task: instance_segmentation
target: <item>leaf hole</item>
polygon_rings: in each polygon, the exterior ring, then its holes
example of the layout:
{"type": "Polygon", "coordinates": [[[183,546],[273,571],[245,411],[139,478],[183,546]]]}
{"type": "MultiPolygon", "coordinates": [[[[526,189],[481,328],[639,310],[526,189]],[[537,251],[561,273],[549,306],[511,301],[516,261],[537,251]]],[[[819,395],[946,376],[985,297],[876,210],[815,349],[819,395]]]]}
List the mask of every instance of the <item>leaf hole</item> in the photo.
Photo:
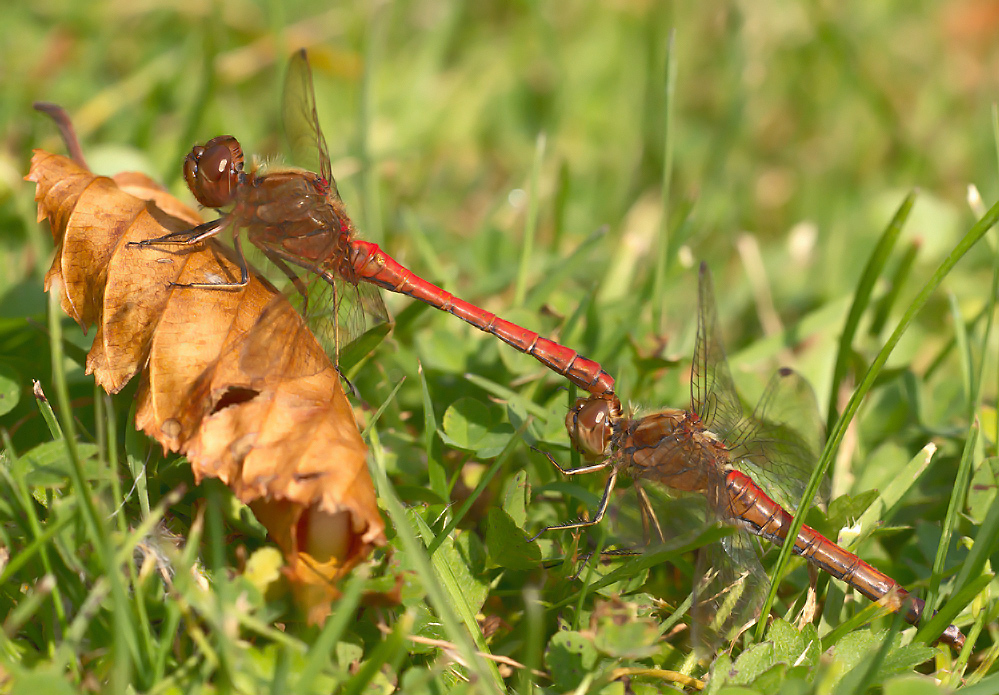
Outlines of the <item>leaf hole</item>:
{"type": "Polygon", "coordinates": [[[213,407],[211,413],[213,415],[228,407],[237,405],[251,401],[258,396],[260,392],[251,388],[235,386],[229,386],[216,402],[213,407]]]}

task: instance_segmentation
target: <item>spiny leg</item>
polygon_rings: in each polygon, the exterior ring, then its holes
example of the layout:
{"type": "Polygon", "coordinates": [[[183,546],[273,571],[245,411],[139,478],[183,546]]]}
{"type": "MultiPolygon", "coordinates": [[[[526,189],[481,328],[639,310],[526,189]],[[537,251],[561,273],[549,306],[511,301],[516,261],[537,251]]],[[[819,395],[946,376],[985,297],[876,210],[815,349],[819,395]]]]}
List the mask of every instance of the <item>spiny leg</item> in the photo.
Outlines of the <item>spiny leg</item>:
{"type": "MultiPolygon", "coordinates": [[[[232,223],[231,215],[224,215],[216,219],[202,224],[190,229],[170,233],[160,237],[127,243],[128,247],[179,246],[191,246],[199,244],[215,236],[232,223]]],[[[240,281],[235,283],[169,283],[170,287],[223,290],[240,289],[246,286],[249,280],[249,270],[241,246],[241,240],[238,231],[234,235],[234,246],[237,256],[237,263],[240,269],[240,281]]]]}
{"type": "Polygon", "coordinates": [[[665,543],[665,537],[660,524],[646,492],[642,486],[636,482],[635,485],[639,501],[646,543],[648,543],[651,537],[650,528],[650,521],[655,530],[660,542],[665,543]]]}
{"type": "Polygon", "coordinates": [[[306,286],[299,275],[293,271],[289,265],[285,263],[281,256],[271,249],[266,247],[259,247],[265,256],[287,277],[303,300],[303,305],[302,314],[306,313],[308,306],[308,295],[306,286]]]}
{"type": "MultiPolygon", "coordinates": [[[[615,486],[618,470],[615,466],[611,471],[596,513],[593,519],[586,520],[582,519],[546,527],[527,540],[533,542],[544,533],[554,530],[564,530],[594,526],[602,521],[608,506],[610,495],[615,486]]],[[[570,475],[583,472],[590,472],[607,466],[610,462],[606,462],[597,468],[585,467],[592,470],[574,469],[565,472],[570,475]]]]}
{"type": "Polygon", "coordinates": [[[229,216],[225,215],[217,219],[199,225],[190,229],[169,233],[160,237],[127,243],[128,247],[145,247],[161,245],[178,245],[187,246],[200,243],[220,233],[230,222],[229,216]]]}
{"type": "Polygon", "coordinates": [[[599,471],[611,465],[611,459],[607,459],[599,463],[587,466],[583,466],[575,469],[568,469],[564,468],[547,452],[531,447],[534,450],[544,454],[553,465],[564,475],[570,475],[584,474],[599,471]]]}
{"type": "MultiPolygon", "coordinates": [[[[183,288],[223,290],[235,290],[245,288],[249,282],[249,272],[247,263],[241,247],[241,237],[238,231],[233,236],[234,243],[233,246],[236,253],[237,263],[240,270],[240,281],[233,283],[170,283],[170,287],[183,288]]],[[[210,238],[206,236],[202,238],[210,238]]],[[[189,243],[197,243],[193,241],[189,243]]]]}

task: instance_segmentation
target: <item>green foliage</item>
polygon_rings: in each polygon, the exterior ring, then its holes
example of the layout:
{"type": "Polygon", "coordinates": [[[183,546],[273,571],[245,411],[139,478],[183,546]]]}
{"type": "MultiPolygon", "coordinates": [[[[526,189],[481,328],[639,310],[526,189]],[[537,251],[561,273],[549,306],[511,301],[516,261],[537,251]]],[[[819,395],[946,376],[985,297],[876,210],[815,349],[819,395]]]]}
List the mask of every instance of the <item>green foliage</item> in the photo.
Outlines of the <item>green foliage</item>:
{"type": "MultiPolygon", "coordinates": [[[[996,235],[978,222],[999,192],[988,70],[995,61],[994,24],[973,30],[972,4],[544,3],[397,1],[389,3],[219,3],[200,13],[170,4],[15,2],[5,7],[0,50],[0,360],[0,692],[523,692],[659,692],[704,678],[716,693],[993,691],[999,606],[991,575],[999,534],[997,481],[996,235]],[[134,383],[112,398],[97,391],[83,367],[91,339],[56,311],[47,329],[43,286],[52,240],[35,219],[31,187],[22,181],[33,146],[62,152],[52,124],[30,110],[34,99],[61,103],[72,115],[92,169],[148,171],[188,202],[179,167],[191,144],[232,132],[249,152],[271,160],[282,153],[280,93],[286,58],[307,36],[314,65],[319,111],[341,193],[362,235],[443,288],[596,358],[616,379],[620,396],[637,407],[686,407],[695,326],[696,262],[705,259],[714,272],[719,315],[735,379],[751,402],[776,366],[793,366],[813,384],[834,438],[824,457],[836,502],[807,522],[840,539],[964,629],[976,654],[926,647],[920,635],[835,581],[819,577],[814,621],[795,629],[813,583],[801,561],[789,557],[764,636],[751,629],[733,649],[699,658],[688,622],[696,549],[725,535],[717,529],[688,529],[671,515],[672,544],[646,555],[588,555],[618,540],[606,527],[525,541],[544,526],[594,513],[606,478],[601,473],[563,478],[543,454],[576,468],[562,421],[576,394],[557,375],[448,316],[384,293],[395,327],[378,326],[342,356],[370,446],[372,472],[389,524],[389,545],[346,580],[333,615],[323,628],[303,624],[280,580],[269,541],[250,513],[218,483],[194,484],[188,466],[133,432],[134,383]],[[866,395],[847,419],[839,417],[860,384],[866,395]],[[399,603],[379,606],[369,593],[397,591],[399,603]],[[966,201],[972,183],[986,202],[966,201]]],[[[772,573],[778,552],[762,558],[772,573]]]]}

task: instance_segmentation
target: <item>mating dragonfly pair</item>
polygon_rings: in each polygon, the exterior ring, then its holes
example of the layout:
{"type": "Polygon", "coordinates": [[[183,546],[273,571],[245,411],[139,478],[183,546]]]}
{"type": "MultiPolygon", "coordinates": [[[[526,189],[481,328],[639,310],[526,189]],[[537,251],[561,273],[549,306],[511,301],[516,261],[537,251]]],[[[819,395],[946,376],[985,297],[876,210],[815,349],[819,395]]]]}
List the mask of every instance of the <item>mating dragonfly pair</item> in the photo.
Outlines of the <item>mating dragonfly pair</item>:
{"type": "MultiPolygon", "coordinates": [[[[784,493],[783,500],[799,501],[820,446],[820,424],[795,433],[787,424],[801,421],[799,404],[812,395],[805,382],[788,369],[778,373],[754,413],[746,413],[735,389],[718,332],[710,273],[701,266],[698,323],[689,410],[667,409],[637,418],[627,417],[614,390],[614,380],[600,365],[557,343],[462,300],[414,274],[374,244],[358,238],[336,188],[326,144],[319,125],[309,63],[303,49],[292,58],[285,85],[283,116],[296,162],[312,169],[247,170],[238,140],[223,135],[193,149],[184,164],[186,182],[201,205],[221,210],[221,217],[189,230],[137,243],[142,246],[196,245],[223,232],[231,232],[241,277],[228,283],[214,278],[181,287],[220,290],[242,287],[249,281],[249,269],[241,247],[241,232],[290,279],[305,301],[306,317],[333,317],[333,357],[349,335],[360,333],[364,311],[383,319],[387,314],[374,286],[417,299],[452,314],[540,361],[590,394],[576,403],[565,420],[573,445],[596,463],[575,469],[558,468],[569,475],[609,469],[608,483],[593,519],[554,525],[541,532],[590,526],[602,521],[621,473],[633,478],[645,518],[662,540],[667,537],[644,492],[645,487],[704,496],[714,517],[778,544],[785,542],[792,516],[756,483],[763,482],[784,493]],[[301,269],[333,297],[321,301],[305,284],[301,269]]],[[[881,572],[805,525],[794,541],[795,552],[873,600],[883,600],[912,624],[919,623],[924,603],[881,572]]],[[[740,605],[725,622],[736,625],[756,618],[767,583],[756,555],[745,541],[731,535],[722,541],[721,558],[742,565],[744,584],[740,605]]],[[[700,613],[726,591],[709,590],[707,581],[701,589],[700,613]]],[[[940,638],[959,647],[965,639],[956,626],[949,626],[940,638]]],[[[731,575],[714,571],[714,581],[731,575]]]]}

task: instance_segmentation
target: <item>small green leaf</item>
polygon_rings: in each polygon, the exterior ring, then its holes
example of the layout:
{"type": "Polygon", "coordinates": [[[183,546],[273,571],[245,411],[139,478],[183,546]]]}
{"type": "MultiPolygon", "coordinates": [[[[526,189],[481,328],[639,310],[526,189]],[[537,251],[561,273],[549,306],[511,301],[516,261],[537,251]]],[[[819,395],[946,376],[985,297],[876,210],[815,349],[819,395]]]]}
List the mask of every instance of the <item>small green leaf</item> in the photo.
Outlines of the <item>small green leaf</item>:
{"type": "Polygon", "coordinates": [[[877,682],[881,682],[886,678],[911,672],[915,667],[932,659],[937,650],[920,643],[912,643],[895,649],[888,654],[878,671],[877,682]]]}
{"type": "Polygon", "coordinates": [[[752,685],[756,692],[763,693],[771,693],[778,692],[781,684],[785,681],[788,668],[787,664],[782,663],[778,663],[765,670],[764,672],[754,679],[752,685]]]}
{"type": "Polygon", "coordinates": [[[448,446],[473,452],[477,456],[484,459],[493,458],[500,454],[508,444],[515,431],[510,424],[500,422],[503,412],[497,407],[491,407],[477,399],[465,397],[455,401],[443,415],[441,439],[448,446]]]}
{"type": "Polygon", "coordinates": [[[864,513],[879,496],[879,492],[875,490],[867,490],[854,495],[845,494],[830,502],[827,517],[827,521],[831,527],[838,529],[856,522],[857,517],[864,513]]]}
{"type": "Polygon", "coordinates": [[[510,518],[518,527],[522,528],[526,522],[526,511],[530,496],[530,488],[525,471],[520,470],[509,480],[504,490],[502,508],[510,518]]]}
{"type": "Polygon", "coordinates": [[[796,653],[800,652],[802,640],[797,630],[785,620],[778,618],[768,628],[766,639],[772,642],[774,646],[774,661],[787,663],[792,661],[796,653]]]}
{"type": "Polygon", "coordinates": [[[654,625],[650,620],[632,617],[620,621],[620,616],[615,616],[613,620],[602,621],[594,641],[596,646],[600,651],[608,656],[625,659],[638,659],[647,658],[656,652],[659,635],[658,625],[654,625]]]}
{"type": "Polygon", "coordinates": [[[940,686],[933,680],[923,675],[915,674],[908,674],[906,675],[890,679],[885,682],[883,691],[884,695],[938,695],[941,691],[940,686]]]}
{"type": "MultiPolygon", "coordinates": [[[[70,463],[65,444],[61,439],[44,443],[32,449],[19,458],[12,471],[16,477],[23,477],[28,486],[34,488],[61,488],[68,485],[70,477],[70,463]]],[[[84,479],[89,480],[97,480],[107,477],[108,472],[106,468],[99,465],[97,458],[98,448],[94,444],[77,444],[78,452],[83,464],[84,479]]]]}
{"type": "Polygon", "coordinates": [[[589,674],[596,663],[598,654],[596,648],[590,639],[579,632],[566,631],[557,633],[550,641],[545,656],[545,661],[550,671],[555,685],[558,691],[573,690],[579,686],[585,676],[589,674]]]}
{"type": "Polygon", "coordinates": [[[793,665],[804,664],[813,666],[818,663],[822,644],[818,641],[817,630],[810,622],[800,631],[784,619],[776,619],[769,628],[767,634],[767,639],[774,643],[774,661],[793,665]]]}
{"type": "Polygon", "coordinates": [[[519,570],[531,570],[539,567],[541,560],[541,554],[538,545],[527,541],[523,531],[504,510],[493,508],[488,511],[486,531],[486,545],[491,561],[501,567],[519,570]]]}
{"type": "Polygon", "coordinates": [[[442,419],[442,425],[451,445],[469,451],[474,451],[482,440],[486,437],[494,423],[490,410],[484,403],[477,399],[466,397],[456,401],[449,406],[442,419]]]}
{"type": "Polygon", "coordinates": [[[342,640],[335,646],[336,663],[344,670],[354,668],[363,660],[364,654],[364,648],[362,644],[351,641],[342,640]]]}
{"type": "Polygon", "coordinates": [[[869,630],[858,630],[844,635],[831,650],[833,659],[845,667],[844,672],[849,671],[856,667],[865,656],[875,653],[881,645],[881,638],[869,630]]]}
{"type": "MultiPolygon", "coordinates": [[[[412,630],[413,635],[432,640],[441,640],[447,637],[442,627],[438,617],[434,615],[425,601],[420,600],[413,603],[408,608],[414,619],[412,630]]],[[[410,653],[415,654],[427,654],[436,651],[437,647],[415,641],[410,647],[410,653]]]]}
{"type": "Polygon", "coordinates": [[[716,658],[711,667],[706,695],[711,695],[720,691],[733,678],[732,661],[730,654],[725,651],[716,658]]]}
{"type": "Polygon", "coordinates": [[[918,665],[932,658],[936,650],[921,644],[911,644],[900,647],[901,636],[896,634],[891,639],[891,644],[884,645],[888,634],[885,630],[874,634],[865,630],[847,634],[834,648],[834,658],[840,662],[839,666],[846,666],[841,671],[843,675],[836,688],[838,692],[856,692],[861,687],[865,689],[880,685],[886,678],[909,673],[918,665]],[[875,659],[879,659],[876,671],[871,672],[875,659]]]}
{"type": "Polygon", "coordinates": [[[887,678],[908,673],[916,666],[927,661],[933,657],[935,650],[920,643],[915,643],[900,647],[901,636],[896,634],[893,638],[887,653],[880,662],[876,672],[872,674],[868,673],[872,660],[880,655],[888,634],[885,630],[875,633],[866,630],[852,632],[844,636],[836,645],[831,652],[843,676],[836,690],[852,693],[861,681],[867,687],[878,686],[887,678]]]}
{"type": "MultiPolygon", "coordinates": [[[[445,590],[458,610],[463,620],[471,630],[475,624],[474,616],[481,608],[488,593],[488,586],[483,579],[481,553],[472,545],[472,534],[459,532],[446,538],[432,557],[433,565],[445,590]]],[[[422,517],[413,510],[409,514],[425,538],[431,538],[430,528],[422,517]]],[[[405,567],[408,559],[400,552],[400,560],[405,567]]]]}
{"type": "Polygon", "coordinates": [[[764,642],[753,645],[740,655],[732,667],[733,673],[731,682],[737,684],[750,684],[774,664],[775,649],[773,643],[764,642]]]}
{"type": "Polygon", "coordinates": [[[453,330],[440,328],[432,331],[422,331],[417,334],[415,341],[417,354],[422,356],[424,368],[439,371],[450,374],[459,374],[466,371],[467,354],[466,349],[471,344],[467,341],[457,339],[453,330]]]}
{"type": "Polygon", "coordinates": [[[61,673],[59,667],[43,666],[38,670],[17,678],[13,679],[13,684],[9,692],[13,695],[71,695],[76,692],[67,680],[65,674],[61,673]]]}
{"type": "Polygon", "coordinates": [[[21,388],[21,379],[20,374],[7,364],[0,363],[0,416],[7,414],[16,407],[20,400],[21,388]]]}

